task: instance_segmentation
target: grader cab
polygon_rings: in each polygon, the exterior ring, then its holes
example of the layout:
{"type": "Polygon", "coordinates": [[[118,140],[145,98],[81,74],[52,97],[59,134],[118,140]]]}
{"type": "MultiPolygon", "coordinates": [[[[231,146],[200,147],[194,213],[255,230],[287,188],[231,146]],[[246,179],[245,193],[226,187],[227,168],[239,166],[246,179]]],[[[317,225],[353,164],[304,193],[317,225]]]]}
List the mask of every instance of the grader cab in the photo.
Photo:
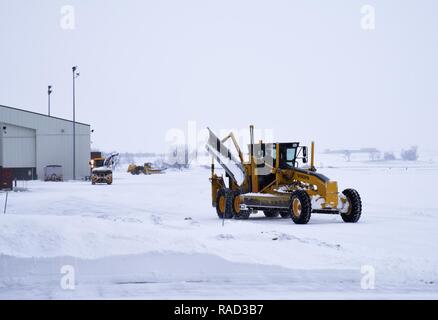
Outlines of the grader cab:
{"type": "Polygon", "coordinates": [[[317,172],[314,163],[314,145],[312,141],[310,166],[308,163],[308,148],[296,142],[278,143],[254,143],[254,127],[250,126],[251,141],[249,147],[249,161],[244,161],[244,157],[235,137],[232,132],[221,141],[209,128],[209,138],[206,148],[212,156],[211,172],[212,204],[216,209],[219,218],[229,219],[231,218],[246,219],[252,214],[262,210],[266,217],[274,217],[291,218],[295,224],[305,224],[309,222],[312,213],[333,214],[340,214],[345,222],[357,222],[360,218],[362,210],[360,194],[355,189],[347,189],[340,193],[336,182],[317,172]],[[234,156],[224,143],[231,139],[237,151],[238,159],[234,156]],[[215,161],[221,165],[225,172],[225,176],[215,174],[215,161]]]}

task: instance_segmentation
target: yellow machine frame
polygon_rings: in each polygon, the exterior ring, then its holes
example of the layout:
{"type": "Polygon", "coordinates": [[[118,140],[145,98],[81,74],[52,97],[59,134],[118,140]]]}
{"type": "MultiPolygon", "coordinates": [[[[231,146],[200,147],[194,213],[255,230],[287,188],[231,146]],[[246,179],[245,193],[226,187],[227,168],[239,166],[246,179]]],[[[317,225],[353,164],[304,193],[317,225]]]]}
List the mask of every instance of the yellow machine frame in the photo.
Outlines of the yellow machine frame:
{"type": "Polygon", "coordinates": [[[244,173],[244,181],[240,185],[227,174],[229,180],[228,187],[223,176],[215,174],[215,156],[212,152],[211,173],[211,187],[212,205],[218,209],[218,213],[225,211],[227,197],[233,197],[232,210],[238,215],[242,208],[255,212],[259,210],[275,210],[280,211],[291,210],[291,195],[299,189],[307,193],[313,207],[312,212],[321,213],[334,213],[349,214],[353,208],[356,212],[357,218],[351,219],[356,221],[348,221],[348,216],[343,221],[350,222],[356,222],[361,213],[361,203],[359,194],[353,189],[348,189],[339,194],[337,182],[331,180],[325,176],[316,172],[315,163],[315,143],[311,142],[310,165],[306,168],[298,168],[295,164],[297,152],[294,159],[294,167],[286,168],[280,166],[280,150],[288,145],[296,145],[296,150],[301,150],[303,154],[303,162],[307,163],[307,147],[299,146],[299,143],[274,143],[269,145],[275,146],[276,154],[275,161],[271,165],[264,161],[262,166],[265,176],[267,171],[270,176],[269,184],[261,186],[259,182],[261,177],[259,173],[260,167],[257,162],[258,158],[254,155],[254,147],[267,146],[261,140],[259,144],[253,144],[253,126],[250,126],[251,138],[249,160],[245,162],[241,150],[233,133],[231,133],[220,141],[225,144],[230,138],[237,151],[244,173]],[[221,190],[229,190],[229,195],[218,196],[221,190]]]}

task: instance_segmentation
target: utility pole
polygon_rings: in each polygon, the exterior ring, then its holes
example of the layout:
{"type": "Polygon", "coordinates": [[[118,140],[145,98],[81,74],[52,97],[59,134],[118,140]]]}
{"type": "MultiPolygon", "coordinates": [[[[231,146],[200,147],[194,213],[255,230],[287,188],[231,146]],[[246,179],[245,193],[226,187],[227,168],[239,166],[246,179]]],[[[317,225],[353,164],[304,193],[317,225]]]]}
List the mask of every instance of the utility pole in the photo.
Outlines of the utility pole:
{"type": "Polygon", "coordinates": [[[76,71],[78,67],[73,65],[72,69],[73,83],[73,180],[76,180],[76,130],[75,111],[75,79],[79,76],[79,72],[76,72],[76,71]]]}
{"type": "Polygon", "coordinates": [[[8,197],[8,191],[6,191],[5,199],[4,208],[4,214],[6,214],[7,207],[8,197]]]}
{"type": "Polygon", "coordinates": [[[48,87],[48,116],[50,117],[51,114],[50,109],[51,105],[50,104],[51,100],[50,102],[50,98],[52,91],[52,87],[50,84],[48,87]]]}

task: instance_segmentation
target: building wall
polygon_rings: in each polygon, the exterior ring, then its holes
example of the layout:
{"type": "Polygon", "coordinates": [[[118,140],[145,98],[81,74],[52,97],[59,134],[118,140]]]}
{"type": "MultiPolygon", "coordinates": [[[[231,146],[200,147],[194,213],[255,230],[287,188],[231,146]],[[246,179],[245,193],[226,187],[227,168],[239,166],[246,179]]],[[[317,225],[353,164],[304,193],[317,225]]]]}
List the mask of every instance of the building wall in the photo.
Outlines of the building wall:
{"type": "Polygon", "coordinates": [[[0,123],[0,167],[4,166],[3,165],[3,127],[1,123],[1,120],[0,123]]]}
{"type": "MultiPolygon", "coordinates": [[[[35,132],[35,162],[37,174],[39,179],[44,179],[44,167],[48,165],[62,165],[65,179],[72,179],[73,175],[73,123],[67,120],[43,115],[12,108],[0,106],[0,130],[5,126],[7,131],[11,128],[20,127],[21,134],[35,132]]],[[[90,155],[90,126],[85,124],[76,123],[76,178],[81,179],[89,175],[89,170],[88,163],[90,155]]],[[[18,150],[20,144],[14,144],[17,150],[5,149],[6,137],[3,131],[3,137],[0,143],[2,146],[3,160],[12,158],[9,154],[14,153],[19,157],[23,157],[24,150],[18,150]],[[6,150],[8,155],[5,155],[6,150]]],[[[28,164],[20,162],[16,157],[16,167],[22,167],[28,164]]],[[[12,167],[12,162],[4,163],[4,167],[12,167]]]]}

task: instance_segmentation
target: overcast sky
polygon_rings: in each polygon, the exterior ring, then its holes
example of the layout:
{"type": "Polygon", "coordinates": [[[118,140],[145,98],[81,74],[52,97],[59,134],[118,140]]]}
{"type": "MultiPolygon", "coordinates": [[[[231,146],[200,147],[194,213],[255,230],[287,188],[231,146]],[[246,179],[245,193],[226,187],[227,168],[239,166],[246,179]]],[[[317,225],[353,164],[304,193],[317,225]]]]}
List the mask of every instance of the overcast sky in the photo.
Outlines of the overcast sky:
{"type": "Polygon", "coordinates": [[[438,1],[291,1],[220,0],[124,1],[106,0],[56,1],[0,0],[0,104],[47,113],[47,84],[53,84],[52,115],[71,119],[71,67],[78,64],[81,74],[77,81],[77,120],[90,124],[95,131],[92,136],[93,147],[108,151],[165,151],[165,133],[172,128],[186,129],[188,121],[196,121],[199,130],[207,126],[217,130],[229,128],[245,129],[251,122],[258,128],[273,130],[276,140],[316,141],[321,148],[356,147],[376,147],[395,150],[417,144],[423,148],[436,149],[438,102],[438,1]],[[361,7],[367,3],[375,7],[375,30],[362,30],[361,25],[361,7]],[[66,21],[65,5],[72,5],[75,10],[75,29],[64,29],[66,21]]]}

